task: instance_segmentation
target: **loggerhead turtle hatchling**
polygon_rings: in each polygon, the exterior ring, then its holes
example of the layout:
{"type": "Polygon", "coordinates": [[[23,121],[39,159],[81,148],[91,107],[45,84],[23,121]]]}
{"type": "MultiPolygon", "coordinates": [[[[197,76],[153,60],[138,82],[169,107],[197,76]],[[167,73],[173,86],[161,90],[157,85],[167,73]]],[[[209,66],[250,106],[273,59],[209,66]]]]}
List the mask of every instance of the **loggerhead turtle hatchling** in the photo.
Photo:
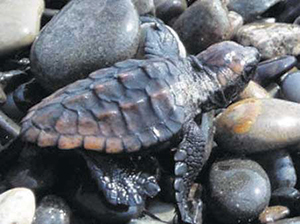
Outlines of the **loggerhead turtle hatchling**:
{"type": "Polygon", "coordinates": [[[189,56],[183,59],[178,53],[178,46],[174,36],[162,23],[156,23],[146,32],[145,53],[145,60],[136,60],[132,59],[117,63],[112,67],[101,69],[90,74],[88,78],[77,81],[57,91],[30,109],[28,114],[22,121],[21,137],[24,141],[35,143],[41,147],[56,147],[62,150],[78,149],[84,155],[89,167],[98,179],[98,186],[104,191],[110,191],[105,195],[108,201],[114,204],[123,204],[127,205],[138,203],[141,192],[148,191],[147,186],[140,183],[133,186],[137,191],[127,191],[118,185],[111,185],[108,190],[109,178],[103,176],[102,165],[96,157],[100,155],[108,154],[112,157],[121,155],[125,157],[137,153],[141,155],[147,152],[165,149],[170,149],[172,145],[176,144],[177,151],[174,155],[175,165],[174,171],[175,175],[174,187],[177,206],[181,220],[187,223],[196,223],[195,211],[192,211],[187,202],[191,185],[202,167],[205,148],[205,139],[194,119],[197,115],[215,108],[224,107],[242,90],[253,74],[259,61],[259,53],[255,48],[242,46],[233,42],[224,42],[211,46],[205,51],[196,56],[189,56]]]}

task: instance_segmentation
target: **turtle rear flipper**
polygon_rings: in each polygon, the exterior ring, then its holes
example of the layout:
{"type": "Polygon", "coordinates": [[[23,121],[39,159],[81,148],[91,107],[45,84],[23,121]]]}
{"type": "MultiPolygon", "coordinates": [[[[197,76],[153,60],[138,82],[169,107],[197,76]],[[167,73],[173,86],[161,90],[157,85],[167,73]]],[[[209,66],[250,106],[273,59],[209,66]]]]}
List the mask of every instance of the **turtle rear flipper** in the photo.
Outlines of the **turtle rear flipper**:
{"type": "Polygon", "coordinates": [[[131,160],[127,158],[108,158],[107,156],[103,156],[85,152],[84,157],[91,172],[92,177],[95,179],[98,186],[102,191],[108,202],[114,205],[124,205],[131,206],[143,204],[146,197],[155,197],[160,190],[155,177],[155,174],[151,174],[151,170],[155,172],[153,159],[145,158],[131,160]]]}
{"type": "Polygon", "coordinates": [[[139,53],[144,55],[144,58],[156,58],[158,57],[167,58],[174,57],[172,58],[182,57],[186,57],[186,51],[176,32],[171,28],[166,25],[160,20],[156,18],[148,17],[141,17],[142,24],[141,26],[144,33],[145,31],[145,37],[144,42],[140,48],[143,53],[139,53]]]}

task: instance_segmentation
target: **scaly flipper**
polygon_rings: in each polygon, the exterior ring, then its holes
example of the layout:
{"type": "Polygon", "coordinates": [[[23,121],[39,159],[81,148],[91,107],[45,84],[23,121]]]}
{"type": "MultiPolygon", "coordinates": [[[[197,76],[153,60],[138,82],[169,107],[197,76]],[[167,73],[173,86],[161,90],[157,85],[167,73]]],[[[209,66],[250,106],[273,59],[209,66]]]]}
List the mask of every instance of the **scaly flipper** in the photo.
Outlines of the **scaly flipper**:
{"type": "Polygon", "coordinates": [[[122,204],[130,206],[143,204],[146,197],[155,197],[160,190],[159,184],[158,186],[155,173],[156,171],[155,161],[151,158],[147,157],[130,159],[128,158],[113,158],[97,154],[85,153],[84,157],[91,172],[93,179],[95,179],[98,186],[102,191],[108,202],[114,205],[122,204]]]}
{"type": "Polygon", "coordinates": [[[202,207],[202,203],[199,198],[195,199],[192,207],[188,201],[188,198],[191,187],[195,179],[199,173],[205,161],[206,154],[205,150],[206,140],[197,124],[193,120],[183,127],[183,139],[178,147],[174,157],[175,163],[175,180],[174,182],[175,196],[179,213],[183,222],[191,224],[196,224],[197,222],[198,213],[201,212],[202,207]]]}

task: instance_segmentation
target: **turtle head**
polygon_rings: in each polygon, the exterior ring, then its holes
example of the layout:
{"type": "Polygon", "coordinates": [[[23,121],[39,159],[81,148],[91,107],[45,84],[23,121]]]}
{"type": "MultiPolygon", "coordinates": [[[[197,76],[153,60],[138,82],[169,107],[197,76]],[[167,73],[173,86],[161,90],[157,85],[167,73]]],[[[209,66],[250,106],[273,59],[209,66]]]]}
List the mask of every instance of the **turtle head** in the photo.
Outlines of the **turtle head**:
{"type": "Polygon", "coordinates": [[[206,68],[211,71],[213,75],[212,79],[218,83],[218,87],[215,88],[215,93],[210,97],[214,97],[210,101],[218,107],[222,107],[226,106],[242,91],[253,76],[255,72],[260,59],[260,55],[257,49],[253,47],[245,47],[234,42],[230,41],[226,41],[213,45],[203,52],[197,55],[197,59],[201,61],[206,68]]]}

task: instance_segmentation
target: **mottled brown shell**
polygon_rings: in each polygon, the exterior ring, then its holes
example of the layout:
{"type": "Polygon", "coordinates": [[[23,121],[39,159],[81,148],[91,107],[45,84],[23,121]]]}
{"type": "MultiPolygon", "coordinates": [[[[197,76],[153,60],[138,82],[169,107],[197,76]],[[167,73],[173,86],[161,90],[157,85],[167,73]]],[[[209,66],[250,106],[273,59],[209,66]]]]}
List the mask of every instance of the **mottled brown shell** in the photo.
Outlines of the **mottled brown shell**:
{"type": "Polygon", "coordinates": [[[142,61],[131,60],[117,64],[113,67],[99,70],[93,73],[86,79],[78,81],[59,90],[33,107],[22,121],[21,135],[23,140],[37,144],[41,147],[56,146],[61,149],[70,149],[82,147],[88,150],[102,151],[108,153],[133,152],[167,140],[179,132],[185,119],[184,106],[176,104],[176,95],[172,87],[176,82],[176,66],[168,60],[159,59],[142,61]]]}

